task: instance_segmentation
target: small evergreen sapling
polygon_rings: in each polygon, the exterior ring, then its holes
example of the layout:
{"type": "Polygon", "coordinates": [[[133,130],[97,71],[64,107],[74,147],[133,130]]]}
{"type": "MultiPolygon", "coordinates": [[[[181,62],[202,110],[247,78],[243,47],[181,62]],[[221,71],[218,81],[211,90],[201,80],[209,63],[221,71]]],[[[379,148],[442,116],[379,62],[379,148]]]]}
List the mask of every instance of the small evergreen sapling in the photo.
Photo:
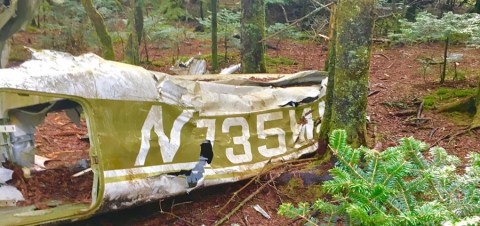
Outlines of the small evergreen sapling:
{"type": "Polygon", "coordinates": [[[322,188],[326,193],[332,196],[331,201],[317,200],[311,205],[307,203],[301,203],[296,207],[288,203],[282,204],[277,213],[291,218],[300,217],[306,220],[308,224],[316,225],[322,223],[332,224],[340,218],[348,225],[425,225],[452,224],[460,222],[471,224],[480,223],[480,205],[480,153],[471,153],[463,174],[457,174],[457,168],[461,163],[457,156],[448,155],[444,148],[434,147],[429,150],[430,158],[426,159],[422,153],[427,149],[427,145],[412,138],[404,138],[400,140],[399,146],[389,148],[382,152],[362,147],[357,149],[352,148],[346,144],[346,131],[336,130],[330,135],[330,146],[338,161],[336,166],[330,170],[333,180],[325,182],[322,188]],[[318,218],[310,217],[313,211],[319,211],[320,216],[326,216],[321,222],[318,218]]]}
{"type": "Polygon", "coordinates": [[[434,15],[427,12],[422,12],[417,15],[415,22],[410,22],[404,19],[400,20],[401,27],[399,32],[389,34],[389,38],[394,42],[420,42],[443,41],[445,44],[443,58],[443,68],[440,83],[445,82],[448,51],[450,43],[461,42],[473,47],[480,47],[480,15],[471,13],[459,14],[455,14],[451,12],[445,13],[442,18],[438,18],[434,15]]]}

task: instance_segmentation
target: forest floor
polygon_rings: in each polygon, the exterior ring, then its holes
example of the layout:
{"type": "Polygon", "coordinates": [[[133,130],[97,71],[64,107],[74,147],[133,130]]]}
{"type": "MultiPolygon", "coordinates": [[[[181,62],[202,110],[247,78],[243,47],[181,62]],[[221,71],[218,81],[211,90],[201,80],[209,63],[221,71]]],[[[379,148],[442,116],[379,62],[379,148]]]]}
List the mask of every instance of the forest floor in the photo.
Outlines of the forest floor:
{"type": "MultiPolygon", "coordinates": [[[[369,118],[368,131],[371,147],[381,145],[382,149],[396,145],[399,138],[412,136],[429,144],[443,147],[450,153],[464,159],[469,151],[480,152],[480,131],[472,131],[456,136],[458,132],[464,131],[472,119],[472,115],[457,113],[436,113],[435,109],[445,103],[451,102],[472,92],[476,87],[477,81],[480,77],[480,50],[454,46],[450,49],[450,53],[463,53],[463,59],[457,67],[458,79],[452,82],[453,64],[449,65],[450,75],[442,86],[438,83],[440,70],[438,65],[427,68],[424,79],[422,65],[416,59],[420,57],[433,57],[441,60],[443,46],[434,44],[394,47],[388,47],[377,43],[372,54],[370,70],[370,93],[367,110],[369,118]],[[420,104],[424,106],[419,114],[420,104]],[[423,120],[414,120],[417,116],[423,120]]],[[[81,225],[212,225],[259,188],[268,180],[270,175],[265,175],[252,183],[240,192],[235,193],[249,181],[217,186],[196,191],[186,195],[139,207],[98,216],[76,224],[81,225]],[[225,209],[221,210],[231,197],[233,201],[225,209]]],[[[284,225],[301,224],[301,220],[293,221],[276,214],[280,203],[290,202],[313,201],[322,196],[319,183],[308,186],[297,180],[290,180],[290,182],[268,185],[242,207],[227,221],[225,225],[284,225]],[[252,207],[259,204],[272,218],[266,219],[252,207]]],[[[278,46],[278,50],[268,49],[269,58],[282,59],[282,63],[288,60],[288,65],[269,62],[269,73],[292,73],[304,70],[322,70],[327,52],[323,45],[309,42],[284,41],[278,46]]],[[[171,73],[168,69],[175,53],[186,57],[209,52],[207,44],[200,42],[192,41],[185,44],[178,53],[149,47],[149,56],[152,62],[143,66],[149,69],[171,73]]],[[[75,136],[86,134],[84,129],[67,126],[66,130],[75,136]]],[[[48,133],[41,134],[46,128],[42,128],[39,135],[46,143],[54,145],[59,142],[49,142],[48,133]]],[[[55,124],[49,123],[47,118],[45,125],[56,130],[60,129],[55,124]]],[[[322,169],[327,170],[332,164],[326,164],[322,169]]],[[[237,63],[234,59],[224,65],[237,63]]],[[[68,135],[55,138],[61,140],[68,135]]],[[[81,147],[82,154],[87,147],[81,147]]],[[[302,163],[292,167],[301,167],[302,163]]],[[[53,134],[59,134],[59,130],[53,134]]]]}

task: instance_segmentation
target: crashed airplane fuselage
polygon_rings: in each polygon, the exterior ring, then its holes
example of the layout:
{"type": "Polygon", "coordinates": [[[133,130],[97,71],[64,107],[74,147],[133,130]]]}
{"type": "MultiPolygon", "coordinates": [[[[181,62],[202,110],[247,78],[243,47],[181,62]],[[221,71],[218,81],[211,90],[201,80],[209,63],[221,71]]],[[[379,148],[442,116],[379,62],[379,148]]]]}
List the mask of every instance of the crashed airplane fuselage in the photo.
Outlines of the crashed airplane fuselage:
{"type": "MultiPolygon", "coordinates": [[[[134,66],[104,60],[92,53],[76,57],[63,53],[45,50],[32,52],[33,59],[16,68],[0,69],[0,161],[11,162],[23,169],[35,170],[36,157],[34,136],[36,132],[35,128],[44,121],[46,113],[64,111],[75,124],[82,119],[87,123],[90,147],[88,168],[93,174],[93,183],[91,191],[91,203],[64,203],[40,209],[30,206],[18,206],[24,198],[19,190],[9,182],[8,176],[0,181],[0,186],[12,190],[9,196],[0,194],[0,217],[5,224],[33,224],[73,220],[86,218],[96,213],[124,208],[185,193],[205,186],[238,181],[258,174],[268,162],[277,162],[297,158],[304,154],[314,152],[324,107],[325,73],[316,71],[303,72],[291,75],[247,75],[175,77],[134,66]],[[274,79],[267,82],[260,82],[266,78],[274,79]],[[253,81],[250,77],[262,78],[253,81]],[[204,79],[210,82],[197,81],[204,79]]],[[[11,169],[0,167],[5,172],[11,169]]]]}

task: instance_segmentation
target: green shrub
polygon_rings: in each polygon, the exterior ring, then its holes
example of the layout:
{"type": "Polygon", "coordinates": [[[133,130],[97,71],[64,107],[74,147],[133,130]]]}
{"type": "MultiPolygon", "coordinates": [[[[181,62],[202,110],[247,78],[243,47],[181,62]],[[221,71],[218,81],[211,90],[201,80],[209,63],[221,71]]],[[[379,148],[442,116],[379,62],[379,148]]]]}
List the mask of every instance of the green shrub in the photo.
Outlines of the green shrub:
{"type": "Polygon", "coordinates": [[[411,138],[401,139],[399,146],[389,148],[382,152],[362,147],[357,149],[352,148],[346,144],[346,131],[336,130],[330,135],[330,147],[338,160],[337,164],[330,172],[334,179],[324,183],[322,189],[333,198],[329,201],[317,199],[313,204],[301,203],[297,206],[287,203],[280,206],[278,213],[291,218],[301,217],[306,220],[308,224],[333,223],[340,218],[347,225],[430,225],[449,224],[461,222],[473,225],[480,223],[480,191],[479,187],[480,175],[480,154],[476,153],[470,154],[463,174],[457,173],[457,167],[462,165],[459,158],[448,154],[443,148],[435,147],[429,150],[430,159],[425,158],[422,152],[426,150],[428,146],[424,143],[411,138]],[[324,214],[322,220],[311,215],[314,210],[324,214]]]}

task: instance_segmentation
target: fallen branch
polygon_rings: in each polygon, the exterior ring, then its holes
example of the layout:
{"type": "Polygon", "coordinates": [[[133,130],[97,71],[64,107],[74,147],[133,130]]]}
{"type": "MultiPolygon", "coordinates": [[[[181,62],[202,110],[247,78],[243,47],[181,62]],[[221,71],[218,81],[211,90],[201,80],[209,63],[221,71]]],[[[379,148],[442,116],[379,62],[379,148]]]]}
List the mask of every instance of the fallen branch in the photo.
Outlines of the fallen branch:
{"type": "MultiPolygon", "coordinates": [[[[193,224],[193,223],[186,220],[180,217],[173,213],[173,210],[171,209],[172,212],[167,212],[163,211],[161,202],[164,200],[160,200],[159,203],[160,213],[162,214],[166,214],[171,216],[183,222],[184,222],[189,225],[193,226],[196,224],[193,224]]],[[[173,203],[172,206],[171,208],[173,208],[173,203]]]]}
{"type": "Polygon", "coordinates": [[[368,93],[368,97],[372,96],[379,93],[381,91],[378,90],[374,90],[376,91],[372,91],[368,93]]]}
{"type": "Polygon", "coordinates": [[[259,193],[269,184],[272,182],[282,174],[278,174],[270,178],[270,180],[265,183],[259,188],[249,196],[245,199],[239,204],[230,212],[221,219],[215,223],[216,226],[219,225],[223,224],[226,221],[234,214],[244,205],[259,193]]]}
{"type": "Polygon", "coordinates": [[[424,105],[424,101],[422,101],[418,109],[417,114],[417,118],[421,118],[423,110],[424,105]]]}
{"type": "Polygon", "coordinates": [[[174,214],[169,212],[165,212],[162,210],[159,212],[162,214],[166,214],[178,219],[179,220],[189,225],[194,226],[197,224],[194,224],[174,214]]]}
{"type": "Polygon", "coordinates": [[[438,127],[433,129],[432,130],[429,134],[429,138],[432,138],[433,136],[439,128],[438,127]]]}
{"type": "Polygon", "coordinates": [[[406,120],[402,123],[407,125],[418,126],[424,124],[430,121],[432,119],[430,118],[410,118],[406,120]]]}
{"type": "Polygon", "coordinates": [[[388,60],[390,60],[390,58],[384,54],[380,53],[376,53],[372,55],[378,55],[383,57],[387,59],[388,60]]]}
{"type": "Polygon", "coordinates": [[[249,182],[233,193],[232,197],[228,200],[226,204],[224,204],[221,209],[217,211],[217,214],[219,214],[227,207],[229,203],[231,203],[236,196],[242,191],[264,174],[282,166],[293,163],[311,161],[317,159],[315,158],[305,158],[307,159],[302,159],[289,161],[283,162],[277,165],[272,166],[270,169],[267,169],[267,166],[269,166],[273,163],[269,162],[267,163],[260,172],[259,174],[252,178],[249,182]]]}
{"type": "Polygon", "coordinates": [[[444,140],[449,139],[449,143],[450,142],[458,136],[462,135],[470,131],[472,131],[476,129],[480,128],[480,127],[474,128],[467,127],[454,134],[450,133],[448,134],[439,139],[431,145],[429,146],[431,147],[435,146],[439,143],[444,140]]]}
{"type": "Polygon", "coordinates": [[[393,66],[395,62],[392,62],[389,66],[384,69],[389,69],[393,66]]]}

